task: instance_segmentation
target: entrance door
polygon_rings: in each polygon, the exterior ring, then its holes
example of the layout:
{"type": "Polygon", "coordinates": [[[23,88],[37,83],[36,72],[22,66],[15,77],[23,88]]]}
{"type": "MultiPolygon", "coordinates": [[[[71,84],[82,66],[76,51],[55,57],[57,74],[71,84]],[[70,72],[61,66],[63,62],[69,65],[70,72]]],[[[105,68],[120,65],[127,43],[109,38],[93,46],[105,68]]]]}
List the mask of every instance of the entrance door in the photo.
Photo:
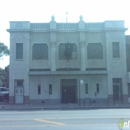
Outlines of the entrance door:
{"type": "Polygon", "coordinates": [[[122,80],[121,78],[113,78],[113,93],[114,101],[124,102],[123,101],[123,93],[122,80]]]}
{"type": "Polygon", "coordinates": [[[23,87],[15,87],[15,103],[18,104],[22,104],[23,102],[23,87]]]}
{"type": "Polygon", "coordinates": [[[61,99],[62,103],[75,103],[76,101],[76,94],[77,86],[76,88],[77,84],[77,80],[73,79],[63,79],[61,82],[61,86],[62,84],[61,89],[61,99]]]}
{"type": "Polygon", "coordinates": [[[65,103],[75,103],[76,101],[76,94],[75,91],[76,93],[75,88],[77,87],[73,86],[62,86],[62,102],[65,103]]]}
{"type": "Polygon", "coordinates": [[[120,100],[119,96],[120,98],[119,91],[119,85],[113,85],[113,91],[114,101],[119,101],[120,100]]]}

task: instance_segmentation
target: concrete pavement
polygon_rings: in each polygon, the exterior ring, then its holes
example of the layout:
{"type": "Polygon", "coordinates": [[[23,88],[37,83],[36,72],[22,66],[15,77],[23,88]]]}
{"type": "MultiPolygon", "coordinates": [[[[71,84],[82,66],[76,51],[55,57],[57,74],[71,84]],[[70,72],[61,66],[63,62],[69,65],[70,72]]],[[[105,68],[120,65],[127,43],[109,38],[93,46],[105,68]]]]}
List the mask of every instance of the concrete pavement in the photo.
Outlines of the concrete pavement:
{"type": "MultiPolygon", "coordinates": [[[[87,110],[50,110],[26,111],[0,111],[0,130],[46,130],[56,130],[54,129],[61,130],[119,130],[119,127],[118,127],[122,122],[121,123],[122,120],[120,119],[124,119],[125,122],[128,122],[130,119],[130,114],[129,109],[91,109],[87,110]]],[[[123,130],[124,130],[128,129],[124,127],[123,130]]],[[[127,128],[130,129],[130,127],[127,128]]]]}

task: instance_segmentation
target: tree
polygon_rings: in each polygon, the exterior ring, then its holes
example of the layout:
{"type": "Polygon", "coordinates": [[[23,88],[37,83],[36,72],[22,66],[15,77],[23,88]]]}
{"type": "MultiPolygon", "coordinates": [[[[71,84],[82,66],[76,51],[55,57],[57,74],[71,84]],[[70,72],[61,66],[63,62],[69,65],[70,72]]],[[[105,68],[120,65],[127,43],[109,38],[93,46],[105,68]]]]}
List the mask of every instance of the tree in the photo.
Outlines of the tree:
{"type": "Polygon", "coordinates": [[[3,86],[4,77],[5,73],[4,69],[0,68],[0,86],[3,86]]]}
{"type": "Polygon", "coordinates": [[[5,45],[3,45],[5,44],[0,42],[0,57],[1,57],[5,55],[9,55],[9,50],[7,46],[5,45]]]}

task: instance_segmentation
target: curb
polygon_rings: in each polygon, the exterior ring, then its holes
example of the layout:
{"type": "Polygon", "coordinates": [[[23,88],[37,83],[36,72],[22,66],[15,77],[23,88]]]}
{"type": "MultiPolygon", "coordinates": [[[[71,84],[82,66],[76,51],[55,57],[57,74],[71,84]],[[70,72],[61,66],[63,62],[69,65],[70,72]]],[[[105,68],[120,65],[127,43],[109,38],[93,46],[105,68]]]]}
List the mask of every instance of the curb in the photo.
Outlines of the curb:
{"type": "Polygon", "coordinates": [[[116,107],[118,106],[103,107],[99,106],[100,107],[93,107],[95,106],[89,107],[20,107],[22,108],[13,107],[7,108],[9,107],[2,106],[1,108],[0,106],[0,110],[83,110],[98,109],[130,109],[130,106],[120,106],[116,107]]]}

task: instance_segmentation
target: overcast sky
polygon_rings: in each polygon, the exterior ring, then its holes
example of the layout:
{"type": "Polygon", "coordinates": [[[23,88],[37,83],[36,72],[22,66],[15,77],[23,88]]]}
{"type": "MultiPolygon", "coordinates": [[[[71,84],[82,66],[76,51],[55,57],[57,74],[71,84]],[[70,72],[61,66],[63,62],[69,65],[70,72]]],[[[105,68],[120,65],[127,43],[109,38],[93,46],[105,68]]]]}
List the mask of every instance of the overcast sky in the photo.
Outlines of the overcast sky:
{"type": "MultiPolygon", "coordinates": [[[[125,22],[125,27],[129,28],[129,30],[125,32],[127,33],[125,34],[130,35],[130,0],[0,0],[0,42],[2,42],[9,47],[9,33],[5,30],[9,28],[9,21],[20,21],[41,22],[50,22],[52,14],[53,16],[54,14],[56,22],[66,22],[66,12],[68,12],[68,22],[78,22],[79,20],[79,16],[82,15],[85,22],[102,22],[106,20],[124,20],[125,22]]],[[[3,57],[3,60],[0,60],[0,67],[3,67],[9,64],[9,58],[7,57],[3,57]]]]}

